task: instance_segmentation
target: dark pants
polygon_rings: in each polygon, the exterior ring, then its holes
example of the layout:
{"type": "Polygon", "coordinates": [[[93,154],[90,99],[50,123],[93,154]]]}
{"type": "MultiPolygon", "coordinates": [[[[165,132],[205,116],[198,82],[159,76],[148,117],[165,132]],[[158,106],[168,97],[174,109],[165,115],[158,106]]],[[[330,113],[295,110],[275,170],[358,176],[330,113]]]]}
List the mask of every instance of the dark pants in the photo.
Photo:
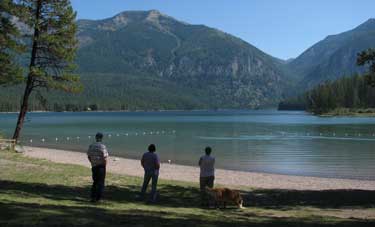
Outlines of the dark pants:
{"type": "Polygon", "coordinates": [[[99,201],[102,197],[104,191],[105,181],[106,171],[106,167],[103,165],[99,165],[101,166],[96,166],[92,167],[92,174],[93,184],[91,190],[91,199],[95,201],[99,201]]]}
{"type": "Polygon", "coordinates": [[[208,199],[206,191],[206,186],[212,188],[213,188],[214,184],[214,176],[210,176],[208,177],[200,177],[200,182],[201,200],[202,204],[208,204],[208,199]]]}
{"type": "Polygon", "coordinates": [[[144,197],[149,183],[152,178],[151,200],[154,201],[156,200],[156,190],[157,188],[158,174],[154,172],[156,171],[145,171],[144,178],[144,180],[141,192],[141,196],[144,197]]]}

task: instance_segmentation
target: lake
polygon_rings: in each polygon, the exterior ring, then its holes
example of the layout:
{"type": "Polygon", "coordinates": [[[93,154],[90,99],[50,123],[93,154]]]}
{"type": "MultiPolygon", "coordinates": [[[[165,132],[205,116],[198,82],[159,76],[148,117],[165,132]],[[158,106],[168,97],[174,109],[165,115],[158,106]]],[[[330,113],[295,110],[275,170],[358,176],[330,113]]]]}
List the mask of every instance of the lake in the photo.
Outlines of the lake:
{"type": "MultiPolygon", "coordinates": [[[[332,177],[375,180],[375,118],[341,117],[318,117],[302,112],[263,110],[255,111],[203,111],[131,112],[28,113],[22,134],[22,144],[27,145],[74,150],[85,152],[89,144],[93,141],[95,133],[99,131],[105,134],[104,141],[113,155],[129,158],[139,158],[146,149],[148,144],[155,143],[162,161],[172,160],[171,163],[196,165],[206,146],[211,146],[217,161],[217,167],[228,169],[297,175],[332,177]]],[[[17,114],[11,113],[7,114],[3,113],[0,117],[0,131],[8,137],[12,135],[16,121],[17,114]]]]}

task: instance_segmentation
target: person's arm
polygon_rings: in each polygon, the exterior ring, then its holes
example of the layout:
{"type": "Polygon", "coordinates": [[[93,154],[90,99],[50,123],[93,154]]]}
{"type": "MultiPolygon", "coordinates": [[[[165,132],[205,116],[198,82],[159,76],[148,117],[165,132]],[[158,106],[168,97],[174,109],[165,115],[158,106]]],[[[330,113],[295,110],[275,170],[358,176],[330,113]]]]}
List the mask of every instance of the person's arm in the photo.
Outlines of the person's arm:
{"type": "Polygon", "coordinates": [[[102,145],[102,150],[104,162],[104,165],[107,165],[108,161],[109,154],[107,149],[105,145],[102,145]]]}
{"type": "Polygon", "coordinates": [[[87,157],[90,163],[91,161],[90,152],[91,146],[89,146],[89,149],[87,151],[87,157]]]}
{"type": "Polygon", "coordinates": [[[144,169],[144,156],[142,156],[141,160],[141,164],[144,169]]]}
{"type": "Polygon", "coordinates": [[[155,162],[155,167],[157,170],[160,169],[160,160],[157,154],[156,157],[156,161],[155,159],[156,164],[155,162]]]}

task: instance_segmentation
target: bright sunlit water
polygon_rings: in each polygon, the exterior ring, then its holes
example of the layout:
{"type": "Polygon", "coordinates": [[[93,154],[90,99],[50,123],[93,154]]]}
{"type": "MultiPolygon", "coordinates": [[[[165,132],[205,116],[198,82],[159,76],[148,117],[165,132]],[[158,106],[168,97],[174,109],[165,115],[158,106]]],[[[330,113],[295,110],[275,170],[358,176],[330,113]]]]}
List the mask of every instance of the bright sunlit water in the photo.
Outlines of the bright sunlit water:
{"type": "MultiPolygon", "coordinates": [[[[22,134],[22,145],[30,145],[73,150],[85,152],[88,146],[92,142],[97,131],[105,133],[104,141],[108,146],[112,155],[130,158],[139,158],[146,149],[148,144],[155,143],[162,160],[166,161],[170,159],[172,163],[196,165],[199,157],[203,152],[205,146],[213,146],[213,154],[217,160],[217,167],[229,169],[299,175],[369,179],[375,180],[375,118],[336,117],[328,118],[323,118],[310,115],[303,112],[284,112],[269,110],[265,111],[204,111],[182,112],[101,112],[67,113],[29,113],[22,134]]],[[[12,135],[15,126],[17,114],[0,114],[0,130],[8,137],[12,135]]]]}

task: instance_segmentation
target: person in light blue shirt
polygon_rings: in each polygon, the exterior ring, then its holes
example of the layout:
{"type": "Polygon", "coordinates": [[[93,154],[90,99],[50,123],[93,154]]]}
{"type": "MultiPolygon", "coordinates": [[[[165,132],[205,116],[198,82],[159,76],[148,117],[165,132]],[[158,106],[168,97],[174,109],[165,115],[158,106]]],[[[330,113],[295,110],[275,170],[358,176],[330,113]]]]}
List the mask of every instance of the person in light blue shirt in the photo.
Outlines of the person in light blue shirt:
{"type": "Polygon", "coordinates": [[[148,148],[148,152],[144,153],[141,160],[141,164],[144,169],[145,173],[144,174],[144,180],[143,185],[141,191],[141,198],[143,199],[145,195],[148,185],[151,179],[152,179],[152,186],[151,193],[150,202],[156,202],[157,192],[156,194],[157,187],[157,183],[159,174],[160,164],[160,160],[158,156],[155,152],[156,152],[156,148],[154,144],[150,144],[148,148]]]}

